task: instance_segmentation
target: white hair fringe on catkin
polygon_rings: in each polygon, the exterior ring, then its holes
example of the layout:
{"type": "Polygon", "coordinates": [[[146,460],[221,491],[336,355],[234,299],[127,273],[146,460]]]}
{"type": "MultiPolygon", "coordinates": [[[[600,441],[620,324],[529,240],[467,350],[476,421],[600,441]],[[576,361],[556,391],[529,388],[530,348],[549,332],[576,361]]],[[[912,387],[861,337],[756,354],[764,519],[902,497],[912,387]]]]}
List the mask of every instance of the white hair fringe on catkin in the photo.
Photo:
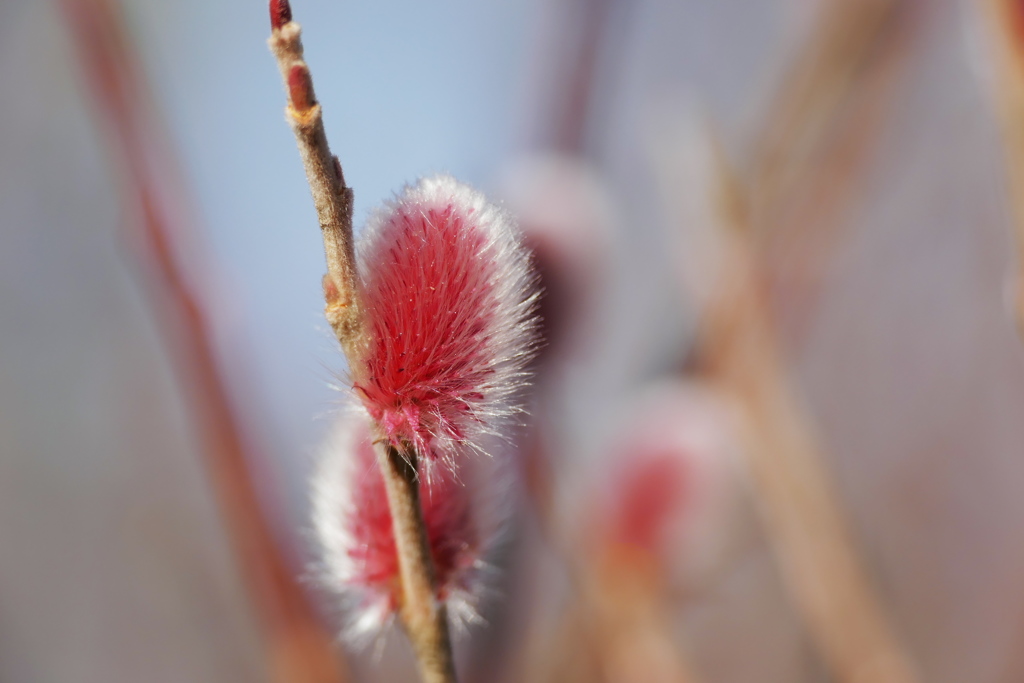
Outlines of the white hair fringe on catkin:
{"type": "MultiPolygon", "coordinates": [[[[363,648],[387,634],[395,620],[390,595],[363,581],[364,573],[351,552],[357,541],[351,531],[351,522],[359,512],[354,500],[359,478],[369,476],[368,465],[357,456],[361,430],[370,425],[370,418],[361,406],[350,406],[339,415],[321,449],[312,480],[312,531],[320,555],[312,571],[314,583],[336,597],[341,625],[341,638],[354,647],[363,648]]],[[[461,485],[468,496],[473,526],[480,541],[473,563],[452,576],[445,588],[449,619],[456,636],[464,635],[472,624],[481,623],[480,606],[494,595],[496,571],[489,561],[508,539],[508,523],[517,488],[509,457],[503,453],[501,457],[491,458],[476,457],[460,464],[461,485]]],[[[371,459],[369,466],[376,467],[376,460],[371,459]]]]}

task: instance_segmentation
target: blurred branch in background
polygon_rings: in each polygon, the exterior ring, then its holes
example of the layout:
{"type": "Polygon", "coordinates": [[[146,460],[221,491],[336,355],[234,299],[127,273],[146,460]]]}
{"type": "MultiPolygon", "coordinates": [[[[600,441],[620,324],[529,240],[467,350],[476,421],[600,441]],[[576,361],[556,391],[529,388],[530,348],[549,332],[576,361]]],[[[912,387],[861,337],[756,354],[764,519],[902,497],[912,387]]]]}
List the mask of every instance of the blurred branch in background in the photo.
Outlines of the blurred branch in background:
{"type": "Polygon", "coordinates": [[[1018,271],[1015,300],[1015,314],[1020,335],[1024,335],[1024,6],[1013,0],[982,0],[980,4],[986,22],[985,41],[989,48],[988,56],[994,63],[993,88],[1004,141],[1008,180],[1009,199],[1015,226],[1018,271]]]}
{"type": "MultiPolygon", "coordinates": [[[[709,328],[702,340],[711,379],[738,398],[753,428],[748,452],[768,530],[792,596],[830,667],[843,682],[879,681],[907,683],[916,680],[912,665],[895,637],[856,552],[821,459],[786,384],[774,334],[801,337],[838,231],[842,211],[876,140],[907,50],[911,25],[919,18],[910,2],[875,0],[863,3],[825,2],[808,41],[787,72],[755,141],[748,189],[735,178],[709,188],[713,192],[730,191],[727,222],[737,235],[728,235],[724,269],[713,287],[709,328]],[[776,299],[761,297],[761,286],[771,281],[776,299]]],[[[632,573],[637,567],[619,566],[612,581],[600,562],[575,560],[573,550],[557,540],[577,588],[556,634],[527,659],[538,662],[529,668],[557,678],[574,670],[558,653],[581,651],[566,644],[590,642],[588,666],[605,680],[618,680],[619,664],[660,642],[663,646],[645,653],[673,651],[673,657],[654,657],[651,672],[671,680],[692,680],[676,643],[675,647],[653,583],[632,573]],[[646,588],[652,600],[629,590],[633,580],[646,588]],[[649,605],[652,609],[622,610],[622,605],[649,605]],[[622,636],[627,631],[647,635],[633,639],[622,636]]],[[[578,14],[576,50],[563,55],[562,101],[555,103],[551,137],[558,150],[585,157],[584,137],[597,75],[595,70],[611,2],[567,3],[578,14]]],[[[667,197],[679,197],[677,186],[663,188],[667,197]]],[[[539,454],[540,468],[550,468],[548,457],[539,454]]],[[[550,536],[558,525],[545,522],[550,536]]]]}
{"type": "Polygon", "coordinates": [[[566,10],[572,13],[576,21],[571,22],[576,34],[561,48],[566,58],[561,64],[562,78],[558,84],[547,129],[547,134],[551,147],[566,154],[582,156],[585,150],[585,139],[587,124],[593,109],[593,97],[599,73],[598,64],[607,39],[609,20],[616,0],[561,0],[566,10]]]}
{"type": "Polygon", "coordinates": [[[566,414],[558,399],[569,357],[582,355],[581,331],[594,321],[586,319],[599,304],[610,264],[604,260],[608,246],[607,190],[593,170],[586,136],[596,108],[595,91],[604,74],[600,66],[613,36],[622,37],[621,17],[613,14],[633,8],[613,0],[561,0],[553,4],[561,14],[555,43],[547,48],[555,55],[554,81],[548,84],[540,135],[552,156],[516,169],[523,177],[516,206],[542,284],[541,313],[545,345],[535,363],[536,381],[531,410],[536,418],[521,446],[524,481],[544,542],[567,573],[569,595],[554,621],[533,629],[516,653],[515,680],[562,682],[604,681],[614,683],[642,680],[657,683],[694,683],[698,680],[677,640],[673,622],[675,604],[665,600],[668,587],[658,578],[654,561],[629,561],[578,542],[576,525],[558,517],[557,497],[567,484],[559,472],[563,457],[556,442],[559,429],[553,416],[566,414]]]}
{"type": "Polygon", "coordinates": [[[212,489],[219,503],[268,644],[272,680],[282,683],[339,683],[347,678],[330,636],[295,576],[296,572],[273,533],[272,524],[256,492],[253,459],[231,400],[213,348],[211,323],[175,254],[175,243],[183,240],[183,208],[189,205],[153,101],[115,0],[63,0],[62,4],[87,82],[107,130],[107,137],[122,168],[121,183],[133,215],[140,216],[136,234],[130,235],[141,272],[152,273],[150,300],[152,315],[160,326],[198,432],[212,482],[212,489]]]}
{"type": "MultiPolygon", "coordinates": [[[[585,632],[589,634],[602,681],[610,683],[627,683],[631,681],[647,681],[653,683],[695,683],[700,679],[696,676],[674,636],[672,625],[673,605],[666,600],[667,588],[659,579],[654,563],[637,562],[637,557],[592,557],[587,569],[576,574],[583,582],[582,590],[584,599],[570,608],[565,622],[568,626],[578,619],[585,632]]],[[[553,649],[550,663],[575,658],[576,652],[573,648],[553,649]]],[[[562,680],[556,675],[560,669],[557,665],[552,668],[551,682],[562,680]]],[[[568,661],[561,665],[568,669],[568,661]]]]}
{"type": "MultiPolygon", "coordinates": [[[[893,630],[857,548],[815,437],[787,376],[781,339],[800,340],[826,269],[845,203],[869,156],[907,50],[910,25],[921,19],[909,2],[874,0],[865,3],[827,2],[808,43],[786,75],[755,145],[749,187],[729,166],[709,130],[696,131],[685,136],[691,145],[697,140],[708,148],[703,170],[712,206],[706,213],[717,231],[718,261],[714,284],[708,287],[707,308],[696,355],[699,372],[737,400],[745,416],[748,463],[762,515],[786,585],[829,669],[843,683],[910,683],[917,680],[916,667],[893,630]]],[[[659,149],[663,196],[671,203],[680,195],[674,168],[682,162],[659,149]]]]}
{"type": "Polygon", "coordinates": [[[702,343],[703,372],[736,399],[744,412],[749,467],[765,523],[786,584],[830,670],[843,683],[912,683],[918,680],[913,665],[888,622],[886,610],[875,593],[857,550],[819,449],[791,389],[775,343],[757,267],[741,233],[746,227],[725,223],[725,251],[721,265],[722,279],[717,299],[708,312],[702,343]]]}
{"type": "Polygon", "coordinates": [[[680,450],[667,428],[658,432],[657,447],[668,449],[670,456],[659,450],[652,459],[643,442],[651,436],[630,430],[628,444],[620,453],[615,486],[590,500],[573,543],[563,540],[561,550],[574,590],[552,633],[536,640],[526,655],[524,681],[580,681],[676,683],[695,683],[701,679],[693,669],[684,645],[676,637],[673,620],[680,601],[673,599],[672,572],[663,546],[666,527],[692,516],[685,448],[680,450]]]}
{"type": "Polygon", "coordinates": [[[832,0],[821,4],[815,30],[786,73],[755,138],[748,170],[749,193],[746,201],[755,246],[762,261],[779,334],[788,347],[798,344],[806,334],[830,257],[839,240],[845,210],[876,144],[897,83],[904,73],[914,32],[919,30],[924,8],[920,0],[869,0],[850,2],[832,0]]]}

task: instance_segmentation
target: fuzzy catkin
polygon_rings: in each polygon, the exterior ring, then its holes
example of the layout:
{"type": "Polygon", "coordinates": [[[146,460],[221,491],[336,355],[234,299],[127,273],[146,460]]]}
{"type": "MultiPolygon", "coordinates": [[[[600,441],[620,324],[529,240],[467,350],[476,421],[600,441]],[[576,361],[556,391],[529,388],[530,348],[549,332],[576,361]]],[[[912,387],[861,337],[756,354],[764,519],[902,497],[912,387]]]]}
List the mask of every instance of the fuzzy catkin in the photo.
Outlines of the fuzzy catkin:
{"type": "Polygon", "coordinates": [[[353,389],[360,402],[342,417],[325,447],[313,483],[314,530],[321,546],[320,579],[342,598],[349,639],[357,643],[387,627],[399,611],[402,589],[392,518],[373,440],[384,439],[401,452],[415,451],[425,535],[434,567],[435,600],[445,604],[456,631],[479,618],[476,607],[485,586],[486,554],[499,543],[510,481],[504,457],[529,362],[536,345],[536,288],[526,251],[510,216],[485,200],[482,194],[446,176],[437,176],[407,187],[371,217],[356,248],[363,336],[360,353],[349,361],[353,389]]]}
{"type": "MultiPolygon", "coordinates": [[[[347,625],[345,635],[357,645],[380,633],[392,622],[399,608],[401,587],[397,552],[384,483],[371,440],[371,420],[363,409],[355,408],[339,419],[324,448],[313,482],[313,527],[322,552],[317,573],[320,583],[340,597],[347,625]]],[[[483,591],[487,570],[486,557],[498,538],[497,520],[490,500],[505,483],[490,459],[478,459],[460,466],[459,476],[449,468],[439,468],[432,478],[420,478],[420,494],[427,537],[436,577],[436,600],[446,603],[457,630],[478,619],[477,604],[483,591]]]]}
{"type": "Polygon", "coordinates": [[[489,435],[505,436],[509,420],[519,409],[517,399],[525,380],[525,367],[535,347],[535,289],[527,255],[511,218],[474,190],[446,175],[423,179],[384,205],[370,220],[356,249],[368,350],[361,366],[353,369],[354,386],[361,401],[386,438],[397,447],[412,443],[421,457],[454,465],[459,455],[469,451],[485,452],[484,440],[489,435]]]}

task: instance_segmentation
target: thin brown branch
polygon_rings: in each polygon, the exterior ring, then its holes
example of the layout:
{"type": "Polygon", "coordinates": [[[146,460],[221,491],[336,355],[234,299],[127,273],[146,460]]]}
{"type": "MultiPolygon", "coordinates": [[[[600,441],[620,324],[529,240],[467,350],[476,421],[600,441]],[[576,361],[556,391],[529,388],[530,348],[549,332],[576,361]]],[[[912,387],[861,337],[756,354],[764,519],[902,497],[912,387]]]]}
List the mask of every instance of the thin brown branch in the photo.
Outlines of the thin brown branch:
{"type": "MultiPolygon", "coordinates": [[[[748,466],[753,476],[755,494],[785,585],[834,678],[845,683],[911,683],[917,680],[914,662],[904,649],[870,581],[829,475],[825,457],[789,380],[778,338],[779,328],[769,297],[771,282],[794,264],[767,250],[774,242],[805,241],[824,229],[834,241],[834,223],[862,161],[856,158],[873,138],[905,46],[907,0],[871,0],[863,4],[834,1],[822,19],[810,45],[786,79],[755,151],[751,185],[744,184],[725,162],[711,134],[707,134],[717,158],[705,168],[713,189],[721,249],[716,252],[721,265],[695,357],[696,369],[735,398],[745,414],[748,466]]],[[[820,269],[826,250],[813,248],[799,254],[797,267],[820,269]]],[[[663,193],[669,202],[679,202],[678,184],[670,180],[674,168],[665,166],[663,193]]],[[[814,277],[796,282],[796,294],[814,293],[814,277]]],[[[819,247],[830,241],[818,234],[819,247]]]]}
{"type": "Polygon", "coordinates": [[[324,128],[321,108],[315,97],[311,75],[303,57],[300,25],[291,20],[291,11],[287,0],[274,0],[270,3],[272,30],[269,45],[276,58],[288,92],[287,119],[295,134],[321,228],[328,270],[324,283],[327,318],[350,361],[361,356],[361,315],[357,293],[352,221],[353,197],[352,189],[346,186],[340,162],[330,151],[324,128]]]}
{"type": "Polygon", "coordinates": [[[875,139],[906,55],[909,30],[918,16],[907,0],[872,0],[862,3],[830,2],[811,42],[790,72],[762,131],[749,196],[724,163],[718,164],[723,222],[727,227],[722,289],[710,312],[703,346],[709,374],[740,400],[748,420],[748,455],[764,517],[787,584],[830,668],[840,681],[908,683],[917,679],[913,664],[896,635],[863,567],[820,449],[789,382],[775,335],[784,330],[798,338],[817,292],[828,254],[836,241],[840,214],[875,139]]]}
{"type": "Polygon", "coordinates": [[[694,672],[687,654],[677,641],[672,625],[672,607],[666,600],[669,590],[657,561],[641,552],[617,548],[604,548],[591,554],[584,560],[589,565],[577,573],[583,582],[582,591],[586,597],[585,611],[589,611],[594,638],[598,645],[599,658],[606,683],[623,683],[640,680],[662,683],[696,683],[699,679],[694,672]]]}
{"type": "Polygon", "coordinates": [[[517,679],[529,681],[598,680],[610,683],[641,680],[662,683],[696,683],[701,680],[695,671],[685,647],[680,645],[672,623],[672,611],[677,605],[666,599],[671,592],[658,560],[639,552],[634,553],[621,549],[567,542],[561,534],[557,548],[564,563],[573,589],[551,632],[540,629],[528,642],[518,666],[522,672],[517,679]]]}
{"type": "MultiPolygon", "coordinates": [[[[824,457],[786,375],[773,332],[758,268],[749,244],[750,227],[731,223],[746,214],[724,207],[723,238],[726,246],[718,296],[709,309],[701,347],[704,372],[737,399],[745,414],[748,463],[753,476],[763,516],[786,583],[830,669],[842,683],[913,683],[918,680],[914,665],[894,631],[863,566],[824,463],[824,457]]],[[[724,164],[721,170],[725,187],[732,183],[724,164]]]]}
{"type": "MultiPolygon", "coordinates": [[[[807,170],[816,166],[818,149],[840,121],[851,96],[880,57],[884,57],[899,25],[899,20],[906,11],[907,0],[865,0],[853,3],[840,0],[830,0],[821,5],[816,23],[808,42],[797,54],[782,80],[754,143],[751,183],[753,205],[758,206],[774,206],[784,196],[793,196],[795,187],[810,177],[807,170]]],[[[758,224],[751,226],[760,233],[766,226],[758,224]]]]}
{"type": "Polygon", "coordinates": [[[598,79],[598,68],[602,50],[607,42],[607,30],[613,7],[613,0],[577,0],[563,3],[571,17],[572,30],[576,33],[570,41],[561,41],[557,49],[569,52],[559,57],[565,61],[563,78],[555,84],[551,125],[552,147],[566,154],[584,155],[586,129],[593,108],[592,101],[598,79]]]}
{"type": "Polygon", "coordinates": [[[991,40],[986,42],[990,49],[995,69],[995,90],[996,104],[1003,135],[1008,179],[1008,186],[1014,221],[1014,234],[1016,239],[1018,276],[1015,309],[1019,334],[1024,337],[1024,10],[1019,3],[1008,0],[984,0],[981,4],[991,40]]]}
{"type": "MultiPolygon", "coordinates": [[[[1009,197],[1017,255],[1017,280],[1014,312],[1019,336],[1024,337],[1024,8],[1020,3],[1007,0],[984,0],[979,3],[985,25],[988,49],[994,72],[993,94],[1003,138],[1009,197]]],[[[1006,666],[1005,671],[1017,672],[1024,668],[1024,649],[1020,649],[1006,666]]],[[[1017,640],[1024,640],[1024,617],[1018,615],[1016,629],[1017,640]]],[[[1000,680],[1013,680],[1014,675],[1004,675],[1000,680]]]]}
{"type": "MultiPolygon", "coordinates": [[[[321,107],[316,100],[309,68],[303,59],[300,25],[293,21],[288,0],[270,0],[272,34],[269,43],[278,63],[288,94],[287,118],[295,134],[320,223],[324,242],[328,272],[324,279],[326,315],[349,361],[350,373],[357,375],[361,370],[364,344],[352,231],[352,190],[345,185],[341,164],[329,149],[323,124],[321,107]]],[[[419,480],[416,451],[409,445],[402,453],[381,440],[377,450],[391,513],[402,587],[401,621],[412,644],[422,678],[427,683],[454,683],[456,679],[446,609],[436,598],[435,571],[419,496],[419,480]]]]}
{"type": "MultiPolygon", "coordinates": [[[[201,304],[173,254],[173,244],[185,228],[180,218],[168,211],[167,190],[184,186],[169,176],[176,167],[167,147],[156,143],[165,138],[153,112],[151,99],[115,4],[106,0],[64,0],[63,5],[91,92],[109,126],[110,142],[122,160],[125,194],[141,214],[140,232],[147,251],[138,255],[141,263],[154,266],[161,290],[152,303],[156,320],[166,326],[165,336],[185,392],[200,438],[213,486],[239,559],[239,564],[268,642],[272,679],[281,683],[338,683],[347,679],[332,642],[273,534],[272,526],[256,493],[252,462],[214,352],[211,326],[201,304]]],[[[176,197],[177,206],[186,205],[185,197],[176,197]]]]}
{"type": "MultiPolygon", "coordinates": [[[[791,340],[801,333],[837,234],[840,214],[875,139],[906,55],[909,30],[917,17],[908,0],[873,0],[857,3],[829,2],[811,42],[791,70],[762,131],[746,213],[725,207],[724,213],[736,227],[728,237],[726,289],[712,311],[707,348],[712,349],[711,373],[743,401],[749,422],[750,460],[763,508],[788,584],[831,668],[845,681],[913,681],[916,675],[868,580],[818,447],[787,380],[774,334],[787,330],[791,340]],[[763,295],[765,283],[776,296],[772,303],[763,295]]],[[[722,186],[737,187],[724,165],[721,169],[722,186]]]]}
{"type": "Polygon", "coordinates": [[[455,674],[445,605],[434,599],[436,580],[419,495],[419,482],[416,451],[409,445],[403,453],[389,444],[381,443],[377,449],[377,459],[383,473],[392,518],[403,593],[400,615],[416,654],[422,678],[427,683],[455,683],[455,674]]]}
{"type": "Polygon", "coordinates": [[[758,260],[762,261],[778,331],[792,348],[805,334],[830,257],[839,241],[844,211],[875,148],[909,54],[911,39],[925,8],[916,0],[867,0],[863,2],[828,1],[822,5],[817,25],[804,49],[800,50],[785,76],[755,142],[749,198],[752,226],[757,236],[758,260]]]}

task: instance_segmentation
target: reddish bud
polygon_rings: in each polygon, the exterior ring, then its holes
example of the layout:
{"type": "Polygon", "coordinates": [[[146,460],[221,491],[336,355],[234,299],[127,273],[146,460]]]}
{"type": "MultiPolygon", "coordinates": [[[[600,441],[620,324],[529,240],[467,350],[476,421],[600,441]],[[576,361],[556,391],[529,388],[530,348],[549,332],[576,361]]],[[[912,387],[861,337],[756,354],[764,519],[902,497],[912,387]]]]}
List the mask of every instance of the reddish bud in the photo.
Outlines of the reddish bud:
{"type": "Polygon", "coordinates": [[[288,74],[288,85],[290,102],[294,110],[300,113],[307,111],[316,103],[310,73],[305,63],[299,62],[292,66],[288,74]]]}
{"type": "Polygon", "coordinates": [[[329,274],[325,274],[322,279],[322,287],[325,300],[328,304],[336,303],[340,296],[339,290],[333,279],[329,274]]]}
{"type": "Polygon", "coordinates": [[[281,28],[286,24],[292,21],[292,11],[288,0],[270,0],[269,7],[271,25],[273,30],[277,30],[281,28]]]}
{"type": "Polygon", "coordinates": [[[366,326],[370,338],[364,366],[353,370],[356,390],[370,414],[393,444],[412,443],[424,457],[454,463],[458,454],[467,450],[486,451],[483,441],[487,435],[503,435],[503,423],[518,411],[517,401],[525,379],[524,368],[535,344],[535,293],[526,254],[511,219],[475,191],[446,176],[424,179],[384,206],[369,222],[358,251],[366,326]]]}

